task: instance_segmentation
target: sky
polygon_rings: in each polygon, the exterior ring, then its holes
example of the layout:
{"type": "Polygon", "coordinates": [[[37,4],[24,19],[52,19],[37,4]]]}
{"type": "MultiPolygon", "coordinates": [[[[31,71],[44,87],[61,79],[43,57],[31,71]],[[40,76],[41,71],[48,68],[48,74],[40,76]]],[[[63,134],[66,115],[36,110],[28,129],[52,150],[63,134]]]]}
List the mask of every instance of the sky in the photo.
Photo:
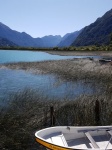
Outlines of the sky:
{"type": "Polygon", "coordinates": [[[48,35],[59,35],[63,36],[67,33],[70,33],[81,29],[86,26],[87,26],[95,21],[95,20],[103,15],[112,8],[112,0],[0,0],[0,22],[1,22],[9,27],[14,30],[21,32],[25,32],[33,37],[42,37],[48,35]]]}

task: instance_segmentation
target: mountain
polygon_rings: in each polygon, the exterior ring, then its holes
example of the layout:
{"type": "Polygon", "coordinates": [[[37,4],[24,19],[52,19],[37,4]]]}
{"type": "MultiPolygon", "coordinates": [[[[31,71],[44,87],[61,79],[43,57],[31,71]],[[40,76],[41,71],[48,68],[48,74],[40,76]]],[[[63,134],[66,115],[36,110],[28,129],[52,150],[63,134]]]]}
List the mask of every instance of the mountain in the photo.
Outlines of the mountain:
{"type": "Polygon", "coordinates": [[[78,37],[74,41],[71,45],[74,46],[83,46],[92,45],[99,44],[97,45],[105,44],[109,44],[110,36],[110,35],[112,32],[112,8],[111,10],[105,13],[102,17],[97,19],[96,21],[88,26],[85,27],[78,37]]]}
{"type": "Polygon", "coordinates": [[[37,39],[36,42],[31,36],[24,32],[21,33],[11,29],[7,26],[1,23],[0,24],[0,37],[2,37],[7,39],[11,41],[20,46],[41,46],[43,43],[41,39],[37,39]]]}
{"type": "Polygon", "coordinates": [[[8,39],[2,38],[0,36],[0,47],[5,47],[3,46],[7,47],[11,46],[9,47],[18,46],[16,44],[11,41],[7,40],[8,39]]]}
{"type": "Polygon", "coordinates": [[[109,44],[110,40],[110,35],[112,32],[112,8],[110,11],[106,12],[103,16],[99,18],[93,23],[88,26],[87,26],[82,29],[81,30],[70,33],[67,33],[65,36],[61,37],[60,35],[52,36],[52,35],[41,37],[43,38],[34,38],[28,34],[24,32],[21,33],[17,31],[13,30],[7,26],[2,23],[0,23],[0,31],[1,43],[3,43],[3,45],[8,42],[8,44],[12,42],[12,46],[15,42],[16,45],[24,47],[57,47],[55,46],[61,47],[78,46],[97,45],[105,44],[109,44]]]}
{"type": "Polygon", "coordinates": [[[76,31],[72,33],[68,33],[64,36],[63,37],[61,41],[58,45],[60,47],[69,47],[73,42],[79,35],[82,31],[81,29],[80,31],[76,31]]]}
{"type": "Polygon", "coordinates": [[[61,36],[46,36],[42,38],[34,38],[32,37],[28,34],[24,32],[21,33],[17,31],[11,29],[7,26],[2,23],[0,23],[0,37],[5,38],[20,46],[29,47],[50,47],[57,46],[57,45],[60,41],[61,40],[61,36]]]}
{"type": "Polygon", "coordinates": [[[44,47],[54,47],[58,45],[61,40],[61,36],[59,35],[54,36],[50,35],[49,36],[45,36],[41,38],[44,44],[44,47]]]}

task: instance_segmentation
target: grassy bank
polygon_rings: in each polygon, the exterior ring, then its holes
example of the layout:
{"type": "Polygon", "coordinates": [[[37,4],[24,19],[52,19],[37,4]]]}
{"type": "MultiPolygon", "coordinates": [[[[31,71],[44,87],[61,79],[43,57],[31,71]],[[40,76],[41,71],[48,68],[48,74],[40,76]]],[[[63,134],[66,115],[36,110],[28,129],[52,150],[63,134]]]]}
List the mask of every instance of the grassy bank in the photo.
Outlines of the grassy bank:
{"type": "Polygon", "coordinates": [[[46,50],[45,52],[55,55],[68,56],[102,56],[106,57],[104,56],[111,57],[112,57],[112,50],[110,51],[103,51],[105,50],[100,51],[94,50],[95,51],[83,50],[85,51],[79,50],[74,51],[64,50],[54,50],[56,51],[52,50],[46,50]]]}
{"type": "Polygon", "coordinates": [[[1,47],[0,48],[0,49],[9,50],[23,50],[38,51],[46,51],[46,50],[50,51],[54,50],[52,51],[112,51],[112,44],[111,43],[108,45],[97,45],[83,46],[75,47],[77,46],[62,47],[27,47],[15,46],[9,47],[11,46],[1,47]]]}
{"type": "Polygon", "coordinates": [[[106,63],[107,64],[102,64],[96,59],[92,59],[92,60],[88,58],[89,59],[79,59],[63,60],[53,61],[37,62],[33,62],[15,63],[0,65],[0,68],[6,67],[12,69],[20,69],[32,72],[36,74],[41,73],[48,73],[57,74],[57,75],[62,77],[66,79],[79,80],[83,79],[86,80],[88,79],[92,80],[97,79],[100,83],[100,80],[106,81],[109,80],[109,82],[112,81],[112,62],[106,63]]]}

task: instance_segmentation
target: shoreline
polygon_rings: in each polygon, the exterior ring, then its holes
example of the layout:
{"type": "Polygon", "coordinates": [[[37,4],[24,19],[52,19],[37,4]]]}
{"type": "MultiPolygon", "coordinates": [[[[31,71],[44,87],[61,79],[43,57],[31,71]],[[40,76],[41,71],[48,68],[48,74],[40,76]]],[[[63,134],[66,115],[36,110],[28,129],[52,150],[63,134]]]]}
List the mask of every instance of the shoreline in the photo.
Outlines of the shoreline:
{"type": "Polygon", "coordinates": [[[88,51],[84,52],[86,51],[55,51],[49,50],[48,52],[47,50],[43,52],[49,53],[53,55],[74,56],[88,56],[88,58],[77,58],[61,60],[54,60],[31,62],[22,62],[14,63],[0,64],[0,68],[6,68],[18,70],[23,70],[28,71],[34,74],[52,74],[60,76],[65,78],[66,79],[78,80],[81,79],[92,79],[105,80],[109,79],[111,83],[112,77],[112,61],[110,62],[101,63],[98,58],[89,58],[89,56],[96,56],[112,57],[112,52],[96,51],[92,52],[88,51]]]}
{"type": "Polygon", "coordinates": [[[56,51],[51,50],[47,51],[43,51],[45,52],[53,55],[68,56],[87,56],[85,55],[90,56],[95,56],[100,55],[98,56],[112,57],[112,51],[56,51]]]}

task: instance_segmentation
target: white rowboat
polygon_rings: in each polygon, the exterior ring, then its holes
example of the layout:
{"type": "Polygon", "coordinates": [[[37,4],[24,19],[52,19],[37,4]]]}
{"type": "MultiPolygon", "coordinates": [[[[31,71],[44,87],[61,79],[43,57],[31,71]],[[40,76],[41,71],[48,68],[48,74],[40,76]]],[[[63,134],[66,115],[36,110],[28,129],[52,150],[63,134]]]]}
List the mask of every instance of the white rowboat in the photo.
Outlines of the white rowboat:
{"type": "Polygon", "coordinates": [[[82,127],[70,126],[56,126],[58,127],[54,127],[46,128],[42,130],[40,130],[35,133],[36,139],[37,142],[44,146],[48,149],[53,150],[92,150],[90,149],[99,150],[108,150],[106,149],[112,150],[112,126],[86,126],[82,127]]]}

